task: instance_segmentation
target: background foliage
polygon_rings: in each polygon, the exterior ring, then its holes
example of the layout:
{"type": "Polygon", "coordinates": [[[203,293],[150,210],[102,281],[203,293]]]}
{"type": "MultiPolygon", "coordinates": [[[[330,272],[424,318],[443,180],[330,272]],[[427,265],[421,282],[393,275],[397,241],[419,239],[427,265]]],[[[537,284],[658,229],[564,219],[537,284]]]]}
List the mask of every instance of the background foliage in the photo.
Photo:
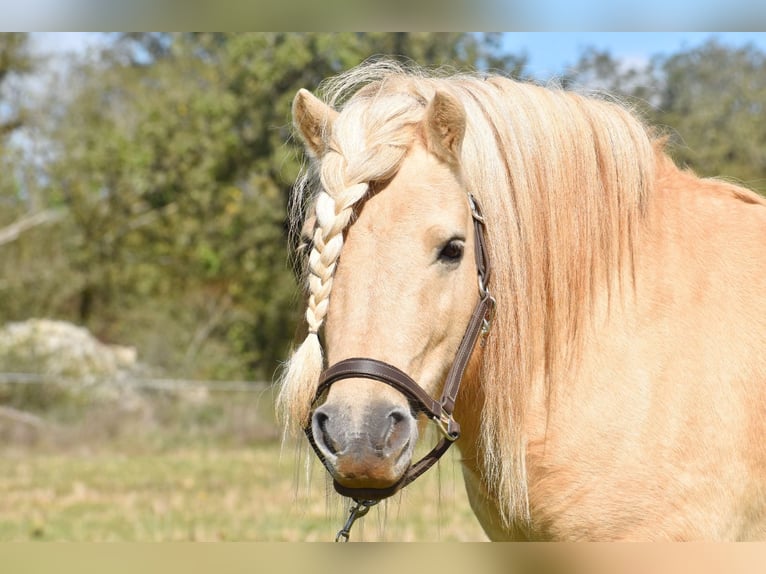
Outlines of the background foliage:
{"type": "MultiPolygon", "coordinates": [[[[520,78],[526,76],[524,55],[505,53],[499,35],[452,33],[231,33],[173,34],[115,34],[103,52],[73,63],[36,98],[27,97],[18,79],[32,75],[45,63],[32,57],[26,34],[0,34],[0,324],[35,317],[62,319],[86,326],[103,341],[137,346],[140,360],[172,375],[210,379],[270,379],[287,351],[300,317],[300,306],[286,251],[285,214],[288,191],[299,170],[302,155],[291,135],[289,109],[293,95],[300,87],[314,88],[324,79],[377,54],[395,54],[431,66],[448,65],[457,69],[498,69],[520,78]]],[[[648,120],[670,135],[676,159],[703,175],[723,175],[766,191],[766,133],[762,121],[766,95],[766,61],[763,53],[752,47],[734,49],[713,42],[630,68],[602,51],[584,50],[577,65],[559,82],[575,88],[605,90],[630,100],[648,120]]]]}

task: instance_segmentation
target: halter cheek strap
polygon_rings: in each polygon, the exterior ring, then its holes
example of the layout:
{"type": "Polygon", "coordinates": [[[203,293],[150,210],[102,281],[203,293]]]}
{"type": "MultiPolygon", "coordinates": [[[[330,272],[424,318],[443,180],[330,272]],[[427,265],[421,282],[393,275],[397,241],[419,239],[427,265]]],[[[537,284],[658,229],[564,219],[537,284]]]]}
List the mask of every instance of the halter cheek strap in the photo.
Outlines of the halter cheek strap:
{"type": "MultiPolygon", "coordinates": [[[[313,403],[317,403],[327,390],[336,382],[350,378],[367,378],[387,384],[405,395],[413,407],[423,412],[436,423],[443,436],[433,449],[408,469],[399,481],[390,487],[380,489],[348,488],[334,481],[334,488],[339,494],[353,498],[358,501],[377,501],[389,497],[413,481],[434,465],[460,435],[460,426],[452,416],[461,382],[469,360],[478,339],[488,334],[495,311],[495,301],[487,288],[491,268],[484,235],[485,220],[474,197],[469,195],[474,225],[475,256],[479,283],[480,298],[470,319],[445,382],[442,394],[438,402],[425,392],[410,376],[392,365],[370,358],[353,358],[340,361],[322,373],[313,403]]],[[[311,445],[320,454],[309,423],[304,430],[311,445]]]]}

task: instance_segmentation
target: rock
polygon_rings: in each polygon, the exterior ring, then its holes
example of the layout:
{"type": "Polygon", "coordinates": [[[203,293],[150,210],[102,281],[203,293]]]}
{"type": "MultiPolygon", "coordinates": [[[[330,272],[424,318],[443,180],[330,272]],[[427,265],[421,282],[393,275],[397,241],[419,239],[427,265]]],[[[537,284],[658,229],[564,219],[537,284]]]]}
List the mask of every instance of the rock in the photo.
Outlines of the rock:
{"type": "Polygon", "coordinates": [[[22,322],[7,323],[0,331],[0,370],[30,372],[82,379],[115,377],[119,371],[129,369],[136,364],[136,348],[106,345],[100,342],[86,329],[67,322],[44,319],[32,319],[22,322]]]}

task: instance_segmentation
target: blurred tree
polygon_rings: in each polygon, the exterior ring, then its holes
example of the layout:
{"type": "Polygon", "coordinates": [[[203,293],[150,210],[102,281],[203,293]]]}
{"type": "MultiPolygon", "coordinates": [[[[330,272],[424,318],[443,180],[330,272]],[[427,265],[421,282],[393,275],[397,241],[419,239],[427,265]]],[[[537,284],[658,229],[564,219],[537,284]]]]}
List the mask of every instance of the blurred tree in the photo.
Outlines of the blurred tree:
{"type": "Polygon", "coordinates": [[[28,33],[0,33],[0,324],[8,320],[26,318],[29,312],[44,315],[53,310],[58,299],[55,295],[55,280],[67,281],[59,239],[60,230],[42,224],[60,219],[60,214],[45,209],[40,201],[34,169],[29,160],[34,113],[33,104],[25,91],[25,80],[40,70],[41,60],[31,54],[28,33]]]}
{"type": "Polygon", "coordinates": [[[737,180],[754,189],[766,192],[766,131],[763,127],[763,115],[766,108],[766,55],[753,46],[738,48],[727,47],[712,39],[702,45],[667,56],[658,56],[645,63],[626,64],[614,58],[607,52],[591,48],[584,50],[578,62],[562,80],[565,86],[606,92],[617,95],[639,109],[649,122],[658,126],[670,136],[670,151],[678,163],[689,167],[702,176],[722,176],[737,180]]]}
{"type": "Polygon", "coordinates": [[[655,119],[660,125],[670,126],[681,142],[672,149],[677,160],[703,175],[719,175],[733,178],[766,193],[766,132],[763,122],[766,105],[766,55],[753,46],[730,48],[712,40],[699,47],[655,60],[656,73],[660,79],[655,119]]]}
{"type": "Polygon", "coordinates": [[[656,83],[651,62],[625,61],[614,58],[608,51],[589,47],[583,50],[576,64],[561,78],[561,82],[564,87],[571,89],[615,95],[622,97],[639,107],[645,112],[647,107],[652,101],[656,92],[656,83]]]}
{"type": "MultiPolygon", "coordinates": [[[[28,33],[1,33],[0,38],[0,90],[12,76],[30,73],[33,68],[34,61],[29,52],[28,45],[28,33]]],[[[7,94],[3,94],[3,104],[0,113],[0,137],[5,137],[11,132],[21,126],[23,115],[18,106],[18,102],[10,102],[7,98],[7,94]]]]}
{"type": "Polygon", "coordinates": [[[13,79],[28,73],[33,69],[33,61],[28,50],[28,33],[0,33],[0,227],[11,222],[23,212],[23,204],[20,200],[13,169],[14,161],[7,144],[11,135],[23,125],[25,117],[25,111],[18,95],[12,88],[13,79]]]}

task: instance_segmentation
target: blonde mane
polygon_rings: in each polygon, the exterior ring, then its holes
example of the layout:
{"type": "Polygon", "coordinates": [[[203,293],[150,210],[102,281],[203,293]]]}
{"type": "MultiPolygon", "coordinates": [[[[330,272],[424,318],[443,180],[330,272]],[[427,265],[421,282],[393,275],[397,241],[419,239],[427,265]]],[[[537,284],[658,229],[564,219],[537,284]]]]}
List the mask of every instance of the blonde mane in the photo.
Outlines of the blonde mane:
{"type": "Polygon", "coordinates": [[[463,143],[461,166],[466,187],[478,198],[488,219],[488,244],[494,267],[491,287],[500,309],[483,360],[479,384],[484,398],[481,435],[486,484],[500,502],[506,522],[529,516],[525,460],[525,422],[533,382],[542,382],[547,390],[564,381],[583,338],[584,321],[600,285],[612,286],[632,264],[632,248],[654,177],[655,149],[644,125],[619,105],[555,89],[543,88],[497,76],[460,75],[444,77],[386,62],[362,65],[330,81],[325,87],[325,100],[340,111],[328,139],[328,150],[296,185],[292,221],[294,232],[304,226],[303,206],[315,206],[305,217],[316,217],[310,252],[307,258],[309,335],[287,365],[278,402],[283,419],[295,429],[305,423],[323,362],[318,333],[330,302],[333,271],[341,251],[344,229],[351,223],[355,207],[365,197],[370,183],[387,180],[397,171],[416,134],[426,106],[437,89],[456,97],[466,109],[467,129],[463,143]]]}

